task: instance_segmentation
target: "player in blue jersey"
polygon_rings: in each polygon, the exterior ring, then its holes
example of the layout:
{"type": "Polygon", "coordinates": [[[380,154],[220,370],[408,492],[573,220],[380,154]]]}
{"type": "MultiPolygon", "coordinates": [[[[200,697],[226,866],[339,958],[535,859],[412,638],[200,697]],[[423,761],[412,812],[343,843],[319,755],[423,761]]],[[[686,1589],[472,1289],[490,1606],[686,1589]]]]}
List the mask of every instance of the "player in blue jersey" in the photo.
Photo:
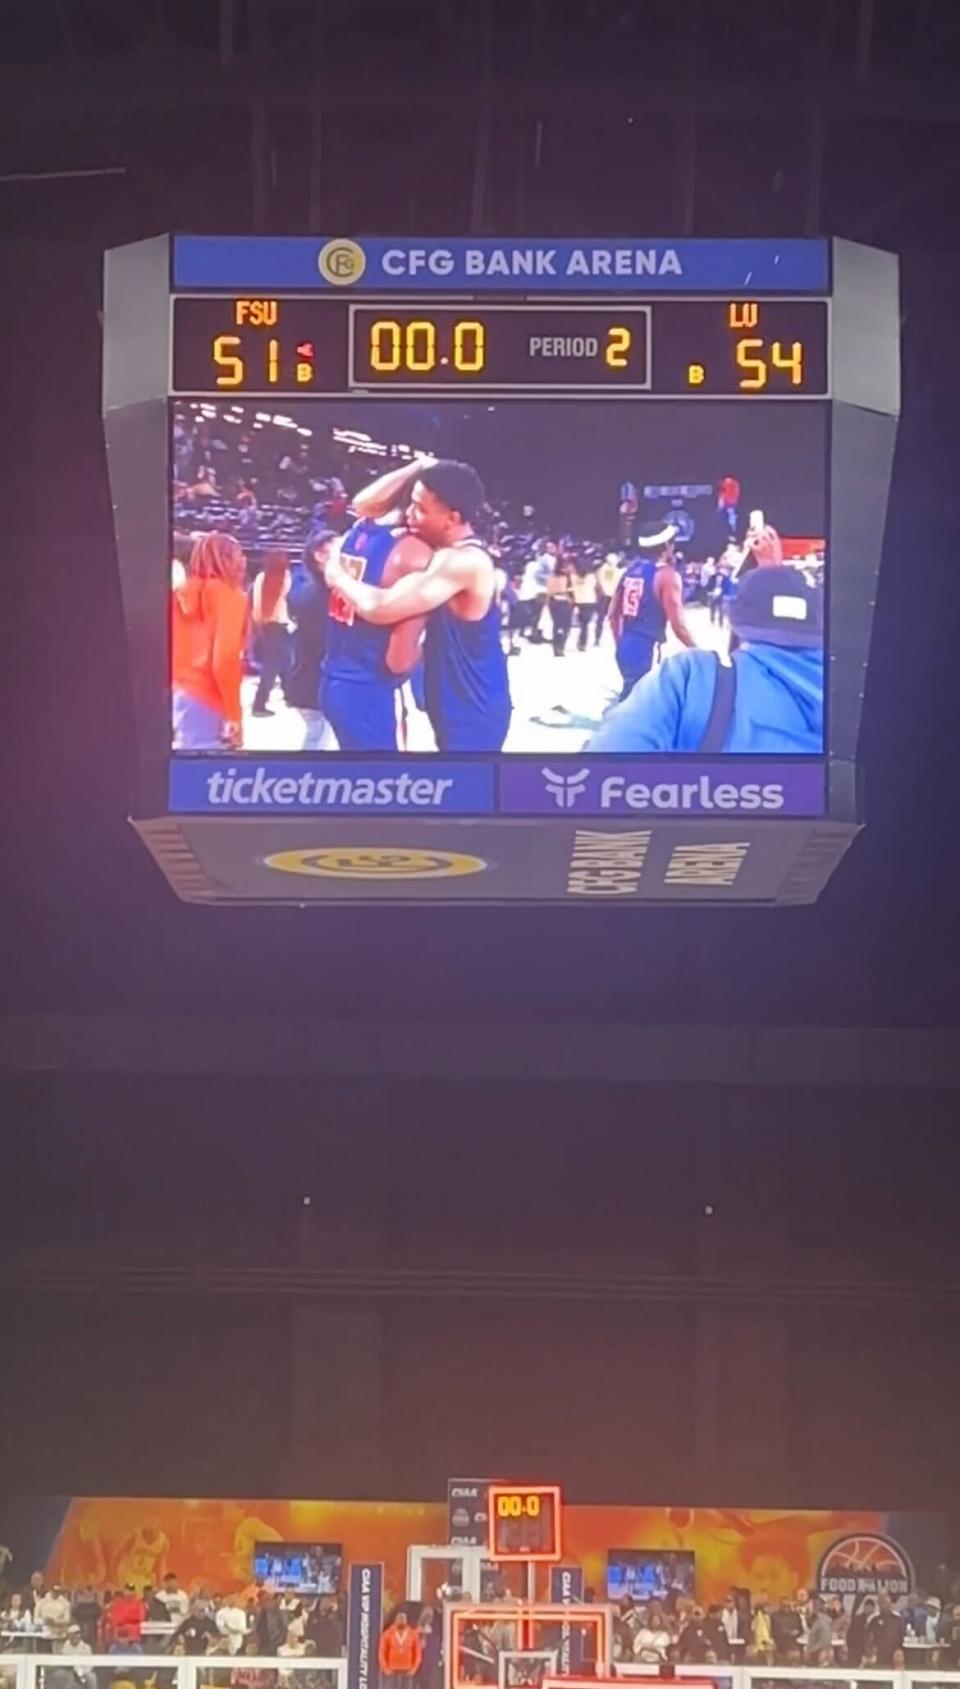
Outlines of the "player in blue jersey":
{"type": "Polygon", "coordinates": [[[676,530],[671,523],[645,523],[633,543],[639,550],[620,578],[609,612],[609,619],[616,645],[616,658],[623,682],[620,701],[626,699],[637,683],[653,667],[658,647],[663,644],[668,624],[682,645],[693,648],[696,643],[686,623],[682,599],[682,582],[674,560],[674,542],[676,530]]]}
{"type": "MultiPolygon", "coordinates": [[[[362,620],[347,595],[332,590],[327,611],[326,645],[321,696],[323,712],[333,729],[341,750],[356,752],[397,750],[396,691],[420,659],[423,619],[411,615],[390,628],[362,620]]],[[[400,525],[402,497],[421,471],[420,459],[400,471],[393,471],[357,494],[353,502],[356,519],[337,547],[343,579],[361,580],[376,588],[391,587],[411,573],[428,566],[431,548],[400,525]]]]}
{"type": "Polygon", "coordinates": [[[352,605],[360,617],[377,629],[425,616],[424,661],[426,707],[440,752],[501,750],[509,727],[511,708],[506,658],[502,649],[494,562],[473,529],[485,501],[483,484],[472,466],[447,459],[421,466],[411,493],[406,519],[409,532],[433,550],[428,567],[379,587],[348,573],[341,558],[331,557],[327,567],[327,584],[352,605]]]}

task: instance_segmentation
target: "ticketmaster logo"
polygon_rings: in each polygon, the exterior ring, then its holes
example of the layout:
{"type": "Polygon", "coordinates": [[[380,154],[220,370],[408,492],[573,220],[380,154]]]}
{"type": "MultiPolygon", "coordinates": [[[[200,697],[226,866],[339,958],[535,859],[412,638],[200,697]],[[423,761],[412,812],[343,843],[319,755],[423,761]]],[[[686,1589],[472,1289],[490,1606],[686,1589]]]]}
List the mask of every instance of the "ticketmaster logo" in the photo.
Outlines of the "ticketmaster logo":
{"type": "Polygon", "coordinates": [[[439,807],[455,782],[450,777],[415,776],[405,772],[381,777],[304,773],[277,776],[261,766],[250,772],[241,772],[233,767],[210,774],[206,782],[207,801],[211,807],[306,807],[337,809],[380,807],[422,808],[439,807]]]}
{"type": "Polygon", "coordinates": [[[548,768],[542,768],[542,773],[547,791],[553,798],[558,808],[572,808],[577,800],[585,791],[589,775],[589,769],[583,768],[569,775],[558,774],[548,768]]]}

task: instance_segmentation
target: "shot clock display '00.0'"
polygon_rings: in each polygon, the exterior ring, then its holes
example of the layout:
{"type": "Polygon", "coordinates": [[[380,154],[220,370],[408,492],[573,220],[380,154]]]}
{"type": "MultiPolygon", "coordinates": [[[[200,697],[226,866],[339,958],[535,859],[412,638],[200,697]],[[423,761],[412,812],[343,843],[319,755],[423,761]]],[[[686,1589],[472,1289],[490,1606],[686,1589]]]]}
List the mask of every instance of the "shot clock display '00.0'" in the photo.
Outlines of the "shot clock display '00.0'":
{"type": "Polygon", "coordinates": [[[170,237],[107,255],[104,408],[138,728],[136,824],[182,896],[221,901],[805,901],[814,896],[860,826],[855,754],[899,395],[896,261],[840,241],[429,241],[170,237]],[[332,591],[321,578],[331,544],[341,559],[332,591]],[[443,479],[449,461],[467,466],[467,481],[443,479]]]}
{"type": "Polygon", "coordinates": [[[557,1485],[539,1484],[530,1485],[490,1484],[487,1502],[490,1558],[497,1563],[520,1561],[531,1563],[560,1561],[562,1554],[561,1528],[562,1508],[561,1491],[557,1485]]]}

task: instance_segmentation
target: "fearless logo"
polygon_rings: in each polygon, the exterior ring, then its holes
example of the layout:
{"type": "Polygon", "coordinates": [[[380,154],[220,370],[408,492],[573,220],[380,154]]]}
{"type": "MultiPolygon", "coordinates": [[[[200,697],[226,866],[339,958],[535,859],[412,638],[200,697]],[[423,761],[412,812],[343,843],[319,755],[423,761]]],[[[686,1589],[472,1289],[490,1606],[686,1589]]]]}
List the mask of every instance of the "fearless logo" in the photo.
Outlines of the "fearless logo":
{"type": "Polygon", "coordinates": [[[596,771],[584,766],[565,775],[545,766],[541,770],[544,787],[558,809],[574,809],[586,795],[590,809],[618,813],[646,810],[705,813],[714,811],[747,812],[760,810],[775,811],[783,808],[784,794],[782,785],[774,783],[714,781],[705,773],[689,781],[636,781],[620,774],[608,775],[599,780],[598,792],[590,790],[591,776],[596,771]]]}
{"type": "Polygon", "coordinates": [[[586,789],[589,773],[588,769],[582,768],[568,775],[560,774],[544,766],[542,772],[546,789],[554,799],[558,808],[572,808],[586,789]]]}
{"type": "Polygon", "coordinates": [[[895,1601],[915,1587],[915,1575],[911,1561],[901,1546],[892,1539],[878,1533],[860,1532],[847,1535],[833,1542],[822,1555],[817,1572],[817,1590],[823,1596],[841,1596],[848,1611],[858,1610],[866,1598],[887,1594],[895,1601]]]}

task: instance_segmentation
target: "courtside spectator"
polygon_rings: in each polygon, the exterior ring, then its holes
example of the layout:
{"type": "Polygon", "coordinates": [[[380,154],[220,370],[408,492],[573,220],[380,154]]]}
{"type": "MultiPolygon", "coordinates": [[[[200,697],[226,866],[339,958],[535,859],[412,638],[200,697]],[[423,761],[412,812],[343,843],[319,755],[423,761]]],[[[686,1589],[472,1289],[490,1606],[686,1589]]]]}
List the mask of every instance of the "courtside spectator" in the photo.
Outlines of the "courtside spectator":
{"type": "Polygon", "coordinates": [[[612,552],[606,554],[597,571],[597,630],[598,640],[606,619],[623,571],[623,566],[618,554],[612,552]]]}
{"type": "Polygon", "coordinates": [[[726,1640],[725,1658],[730,1659],[734,1658],[736,1653],[735,1644],[739,1642],[740,1632],[740,1615],[738,1602],[735,1592],[731,1590],[720,1610],[720,1620],[726,1640]]]}
{"type": "Polygon", "coordinates": [[[416,1676],[416,1689],[439,1689],[441,1677],[442,1629],[435,1609],[430,1605],[423,1607],[417,1625],[421,1643],[421,1660],[416,1676]]]}
{"type": "Polygon", "coordinates": [[[273,548],[266,553],[263,569],[254,580],[251,597],[252,620],[257,642],[257,656],[260,666],[260,678],[253,705],[253,714],[260,717],[271,716],[270,700],[276,682],[285,683],[289,667],[291,630],[288,603],[291,581],[288,554],[281,549],[273,548]]]}
{"type": "Polygon", "coordinates": [[[143,1602],[146,1609],[146,1621],[151,1624],[166,1623],[168,1618],[166,1608],[159,1595],[152,1585],[145,1583],[142,1593],[143,1602]]]}
{"type": "Polygon", "coordinates": [[[938,1597],[931,1596],[925,1598],[914,1614],[914,1631],[918,1641],[931,1644],[937,1642],[942,1613],[942,1603],[938,1597]]]}
{"type": "Polygon", "coordinates": [[[172,680],[174,749],[214,750],[241,745],[241,711],[240,690],[249,608],[243,585],[246,571],[244,555],[236,541],[223,534],[202,535],[193,546],[186,583],[172,591],[172,680]]]}
{"type": "Polygon", "coordinates": [[[673,1639],[670,1632],[665,1616],[657,1603],[651,1603],[647,1611],[646,1619],[641,1623],[634,1636],[633,1648],[634,1658],[640,1663],[662,1665],[666,1663],[667,1651],[673,1639]]]}
{"type": "Polygon", "coordinates": [[[810,1618],[805,1645],[805,1659],[807,1664],[813,1666],[832,1662],[833,1624],[821,1598],[814,1597],[811,1604],[810,1618]]]}
{"type": "Polygon", "coordinates": [[[275,1654],[286,1638],[287,1622],[274,1593],[262,1590],[254,1621],[254,1633],[260,1655],[275,1654]]]}
{"type": "Polygon", "coordinates": [[[827,1604],[827,1610],[830,1618],[832,1631],[831,1644],[834,1650],[834,1663],[841,1663],[841,1650],[846,1648],[849,1626],[849,1618],[841,1596],[832,1596],[827,1604]]]}
{"type": "Polygon", "coordinates": [[[758,1660],[762,1663],[768,1664],[772,1663],[774,1648],[774,1641],[770,1615],[766,1600],[762,1597],[757,1600],[751,1622],[751,1639],[753,1648],[758,1660]]]}
{"type": "Polygon", "coordinates": [[[319,714],[321,667],[325,649],[329,592],[324,581],[324,572],[335,535],[332,529],[319,529],[309,535],[304,546],[303,560],[292,567],[288,604],[289,614],[295,625],[293,640],[293,657],[285,692],[289,703],[300,710],[319,714]]]}
{"type": "Polygon", "coordinates": [[[423,1652],[421,1634],[410,1624],[407,1612],[401,1608],[397,1614],[394,1622],[385,1629],[380,1638],[378,1657],[381,1670],[390,1679],[415,1677],[420,1668],[423,1652]]]}
{"type": "Polygon", "coordinates": [[[23,1606],[33,1614],[39,1601],[43,1595],[45,1586],[43,1572],[36,1571],[31,1574],[28,1586],[23,1592],[23,1606]]]}
{"type": "Polygon", "coordinates": [[[709,1646],[707,1656],[709,1662],[711,1654],[716,1661],[723,1660],[728,1657],[727,1638],[722,1621],[720,1604],[712,1604],[707,1607],[705,1623],[709,1646]]]}
{"type": "MultiPolygon", "coordinates": [[[[235,1667],[231,1674],[231,1689],[267,1689],[267,1684],[273,1679],[274,1673],[241,1664],[235,1667]]],[[[254,1657],[260,1652],[255,1636],[249,1636],[244,1646],[243,1655],[254,1657]]]]}
{"type": "Polygon", "coordinates": [[[72,1608],[72,1616],[79,1629],[84,1640],[92,1647],[97,1643],[99,1625],[102,1615],[102,1603],[92,1584],[88,1583],[75,1593],[72,1608]]]}
{"type": "Polygon", "coordinates": [[[885,1592],[879,1596],[878,1612],[869,1622],[866,1629],[866,1648],[875,1654],[878,1667],[891,1667],[893,1652],[902,1647],[904,1636],[904,1621],[894,1609],[891,1597],[885,1592]]]}
{"type": "Polygon", "coordinates": [[[188,1595],[179,1585],[177,1574],[171,1571],[165,1575],[162,1586],[157,1592],[157,1597],[163,1604],[169,1620],[175,1623],[180,1623],[187,1617],[190,1605],[188,1595]]]}
{"type": "Polygon", "coordinates": [[[578,650],[585,651],[588,647],[591,626],[595,627],[595,641],[599,641],[601,627],[596,621],[598,605],[598,583],[596,567],[586,564],[574,572],[573,592],[578,629],[578,650]]]}
{"type": "Polygon", "coordinates": [[[955,1603],[943,1615],[940,1622],[938,1637],[941,1643],[939,1662],[941,1666],[945,1666],[952,1670],[960,1669],[960,1603],[955,1603]]]}
{"type": "Polygon", "coordinates": [[[136,1593],[135,1586],[128,1582],[122,1591],[115,1595],[108,1605],[104,1617],[104,1629],[109,1651],[116,1653],[142,1652],[141,1642],[142,1626],[146,1619],[146,1607],[136,1593]]]}
{"type": "Polygon", "coordinates": [[[238,1595],[230,1595],[216,1608],[215,1619],[217,1630],[226,1643],[228,1651],[232,1654],[240,1653],[247,1635],[248,1627],[247,1613],[238,1595]]]}
{"type": "Polygon", "coordinates": [[[13,1634],[33,1628],[33,1617],[32,1608],[26,1604],[24,1594],[15,1591],[10,1596],[8,1601],[0,1611],[0,1629],[13,1634]]]}
{"type": "MultiPolygon", "coordinates": [[[[79,1624],[74,1623],[69,1626],[61,1651],[63,1657],[72,1667],[73,1682],[67,1689],[76,1689],[77,1683],[84,1689],[95,1689],[96,1677],[94,1670],[85,1667],[84,1662],[93,1652],[91,1645],[83,1636],[79,1624]]],[[[50,1689],[49,1678],[44,1674],[44,1689],[50,1689]]]]}
{"type": "Polygon", "coordinates": [[[344,1628],[335,1599],[325,1596],[315,1603],[313,1609],[307,1618],[305,1636],[315,1645],[317,1654],[325,1658],[335,1658],[341,1654],[344,1644],[344,1628]]]}
{"type": "Polygon", "coordinates": [[[678,1640],[679,1658],[682,1663],[702,1664],[706,1663],[708,1653],[713,1651],[714,1631],[708,1626],[703,1608],[698,1605],[693,1608],[691,1615],[681,1631],[678,1640]]]}
{"type": "Polygon", "coordinates": [[[804,1629],[801,1617],[788,1597],[783,1597],[771,1618],[771,1625],[775,1650],[778,1664],[786,1664],[793,1652],[799,1648],[804,1629]]]}
{"type": "Polygon", "coordinates": [[[219,1638],[217,1626],[207,1609],[206,1604],[202,1599],[196,1598],[190,1604],[190,1610],[187,1617],[180,1626],[176,1635],[183,1641],[186,1653],[191,1656],[207,1654],[219,1638]]]}
{"type": "Polygon", "coordinates": [[[849,1623],[847,1641],[849,1660],[851,1664],[858,1665],[862,1663],[867,1644],[867,1629],[877,1612],[876,1598],[868,1595],[852,1616],[849,1623]]]}
{"type": "Polygon", "coordinates": [[[59,1584],[54,1584],[50,1590],[41,1595],[34,1608],[34,1620],[46,1631],[55,1643],[65,1639],[71,1620],[71,1602],[59,1584]]]}

